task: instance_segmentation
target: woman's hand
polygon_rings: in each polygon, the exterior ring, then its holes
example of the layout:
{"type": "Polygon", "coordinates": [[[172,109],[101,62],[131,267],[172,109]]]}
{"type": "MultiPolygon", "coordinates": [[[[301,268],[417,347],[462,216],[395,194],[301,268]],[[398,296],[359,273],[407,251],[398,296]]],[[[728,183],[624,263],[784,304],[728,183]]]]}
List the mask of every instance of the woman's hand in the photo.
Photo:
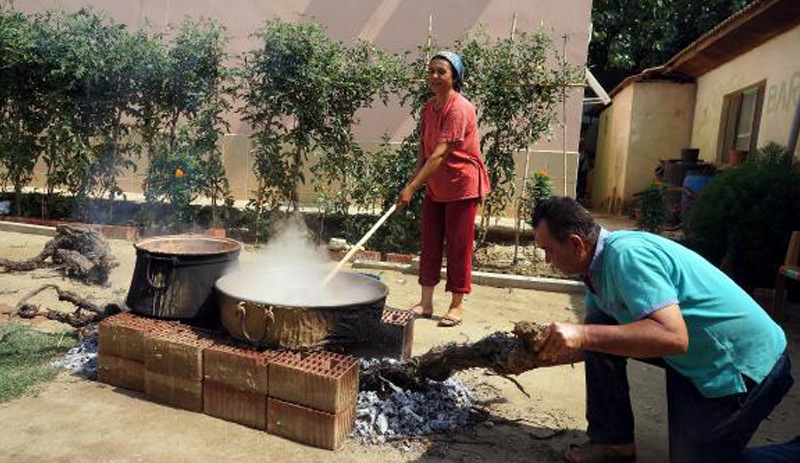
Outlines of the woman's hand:
{"type": "Polygon", "coordinates": [[[404,188],[396,202],[397,210],[400,211],[406,208],[410,203],[416,190],[413,185],[409,185],[404,188]]]}

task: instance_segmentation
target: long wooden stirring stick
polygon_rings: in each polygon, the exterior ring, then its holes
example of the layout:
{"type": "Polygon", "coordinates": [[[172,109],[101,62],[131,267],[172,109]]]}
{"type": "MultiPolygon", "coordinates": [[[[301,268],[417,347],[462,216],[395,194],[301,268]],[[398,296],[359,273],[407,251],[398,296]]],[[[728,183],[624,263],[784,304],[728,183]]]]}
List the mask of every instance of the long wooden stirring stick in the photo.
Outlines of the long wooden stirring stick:
{"type": "Polygon", "coordinates": [[[392,205],[376,223],[372,227],[346,254],[332,271],[331,270],[319,286],[321,287],[326,286],[335,276],[347,262],[375,232],[392,214],[396,209],[396,205],[392,205]]]}

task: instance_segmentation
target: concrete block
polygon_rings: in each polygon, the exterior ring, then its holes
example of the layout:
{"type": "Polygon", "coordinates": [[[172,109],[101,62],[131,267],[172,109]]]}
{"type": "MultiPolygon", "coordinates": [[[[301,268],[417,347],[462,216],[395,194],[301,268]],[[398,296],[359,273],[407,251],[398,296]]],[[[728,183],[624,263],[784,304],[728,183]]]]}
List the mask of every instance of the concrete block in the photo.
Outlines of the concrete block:
{"type": "Polygon", "coordinates": [[[234,422],[257,429],[266,430],[267,426],[267,396],[263,394],[240,390],[225,384],[211,381],[203,381],[203,410],[205,414],[229,421],[234,422]]]}
{"type": "Polygon", "coordinates": [[[477,271],[472,273],[472,282],[475,284],[505,288],[517,288],[544,291],[581,294],[585,292],[585,286],[580,281],[561,279],[523,276],[517,275],[510,275],[486,272],[479,272],[477,271]]]}
{"type": "Polygon", "coordinates": [[[358,393],[359,370],[357,360],[353,357],[327,352],[317,352],[307,354],[284,352],[269,360],[269,396],[275,398],[326,412],[336,413],[346,409],[355,401],[358,393]]]}
{"type": "Polygon", "coordinates": [[[344,443],[351,432],[355,417],[355,402],[338,413],[328,413],[290,403],[273,398],[269,398],[267,402],[267,431],[272,434],[317,447],[330,450],[336,450],[344,443]]]}
{"type": "Polygon", "coordinates": [[[9,221],[0,221],[0,231],[8,232],[21,233],[44,236],[55,236],[56,232],[55,227],[38,225],[32,224],[20,223],[9,221]]]}
{"type": "Polygon", "coordinates": [[[352,267],[355,269],[363,269],[386,270],[391,270],[403,272],[409,273],[410,265],[406,264],[401,264],[389,262],[377,261],[365,261],[357,260],[352,263],[352,267]]]}
{"type": "Polygon", "coordinates": [[[337,262],[341,261],[341,259],[343,259],[347,252],[346,250],[338,250],[340,249],[335,250],[329,249],[328,252],[329,256],[332,261],[337,262]]]}

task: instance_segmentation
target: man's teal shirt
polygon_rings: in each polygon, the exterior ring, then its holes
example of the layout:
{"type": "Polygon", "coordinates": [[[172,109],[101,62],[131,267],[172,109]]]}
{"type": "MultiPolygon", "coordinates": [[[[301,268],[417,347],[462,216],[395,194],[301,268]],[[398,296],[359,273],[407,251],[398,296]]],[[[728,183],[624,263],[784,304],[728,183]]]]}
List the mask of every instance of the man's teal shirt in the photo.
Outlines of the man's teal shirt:
{"type": "Polygon", "coordinates": [[[743,375],[760,384],[786,348],[787,342],[783,331],[748,294],[721,271],[696,253],[673,241],[649,233],[628,231],[612,232],[601,230],[589,274],[591,285],[586,297],[586,311],[600,310],[623,324],[643,319],[656,311],[673,304],[678,304],[688,329],[689,345],[687,353],[668,356],[663,359],[677,371],[691,380],[704,396],[711,398],[746,392],[743,375]]]}

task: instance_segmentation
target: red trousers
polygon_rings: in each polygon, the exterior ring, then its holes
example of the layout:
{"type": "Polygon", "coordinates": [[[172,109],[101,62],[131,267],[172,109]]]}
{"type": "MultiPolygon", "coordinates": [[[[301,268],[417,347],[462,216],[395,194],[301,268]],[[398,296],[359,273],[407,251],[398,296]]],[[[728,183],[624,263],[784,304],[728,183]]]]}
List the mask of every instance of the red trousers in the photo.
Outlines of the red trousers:
{"type": "Polygon", "coordinates": [[[422,286],[436,286],[440,280],[440,273],[444,250],[447,257],[447,273],[446,292],[466,294],[471,293],[471,274],[474,243],[475,221],[479,199],[475,198],[451,202],[437,202],[426,196],[423,203],[421,227],[421,237],[422,241],[418,284],[422,286]]]}

